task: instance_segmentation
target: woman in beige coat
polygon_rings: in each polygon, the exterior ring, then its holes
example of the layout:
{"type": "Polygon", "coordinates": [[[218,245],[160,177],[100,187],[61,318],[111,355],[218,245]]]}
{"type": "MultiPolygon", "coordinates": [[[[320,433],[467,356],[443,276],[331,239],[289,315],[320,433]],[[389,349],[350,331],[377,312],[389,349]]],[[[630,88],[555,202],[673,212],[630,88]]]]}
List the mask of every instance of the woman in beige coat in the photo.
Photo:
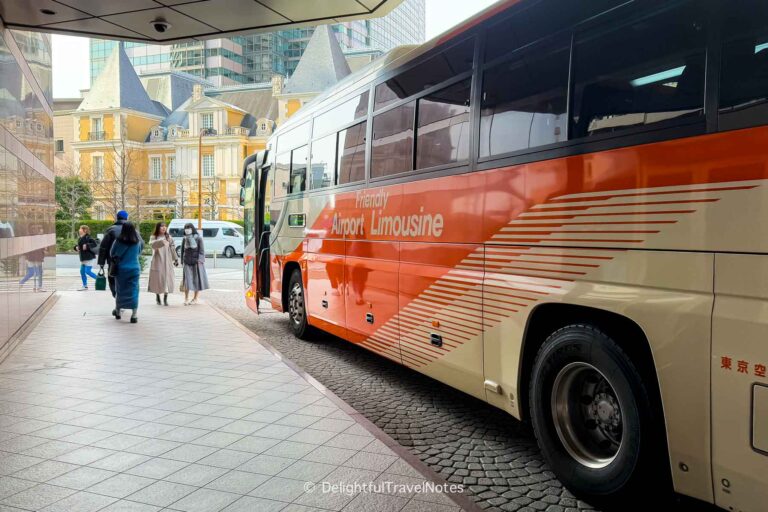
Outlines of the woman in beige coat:
{"type": "Polygon", "coordinates": [[[178,266],[179,263],[173,239],[167,232],[167,225],[163,222],[158,222],[153,233],[150,238],[150,245],[153,250],[153,254],[150,269],[148,291],[156,294],[157,305],[161,305],[161,300],[160,295],[163,295],[163,304],[168,307],[168,294],[173,292],[174,286],[174,266],[178,266]]]}

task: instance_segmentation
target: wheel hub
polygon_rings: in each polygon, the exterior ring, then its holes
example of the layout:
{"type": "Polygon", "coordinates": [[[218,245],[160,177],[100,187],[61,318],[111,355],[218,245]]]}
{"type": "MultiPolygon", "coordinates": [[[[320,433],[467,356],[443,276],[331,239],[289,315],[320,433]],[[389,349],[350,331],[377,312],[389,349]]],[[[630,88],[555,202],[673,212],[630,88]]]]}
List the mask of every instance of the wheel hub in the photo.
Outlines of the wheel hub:
{"type": "Polygon", "coordinates": [[[612,384],[596,367],[584,362],[575,362],[567,365],[561,369],[554,380],[551,397],[551,407],[553,422],[559,438],[564,448],[576,461],[590,468],[603,468],[610,464],[616,457],[621,447],[623,434],[623,420],[620,402],[612,384]]]}
{"type": "Polygon", "coordinates": [[[289,316],[294,323],[298,325],[303,321],[304,313],[303,292],[300,283],[295,283],[290,292],[289,297],[289,316]]]}

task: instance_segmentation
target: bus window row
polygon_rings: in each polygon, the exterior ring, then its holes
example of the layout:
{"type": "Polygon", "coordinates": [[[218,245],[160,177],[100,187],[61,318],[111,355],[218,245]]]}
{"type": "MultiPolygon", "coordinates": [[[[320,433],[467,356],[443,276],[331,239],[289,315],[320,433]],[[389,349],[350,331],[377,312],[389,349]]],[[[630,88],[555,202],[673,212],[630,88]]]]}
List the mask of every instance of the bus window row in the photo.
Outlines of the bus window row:
{"type": "MultiPolygon", "coordinates": [[[[599,17],[586,29],[564,30],[547,37],[544,22],[532,23],[523,11],[484,30],[482,62],[476,66],[480,81],[477,155],[481,160],[538,151],[571,141],[584,141],[696,123],[704,125],[709,12],[694,0],[670,2],[658,2],[659,8],[649,12],[637,3],[621,7],[601,22],[599,17]]],[[[369,95],[368,90],[315,117],[310,158],[306,148],[310,138],[310,122],[279,136],[276,196],[365,181],[365,144],[370,143],[370,177],[374,180],[420,170],[470,162],[472,75],[476,38],[470,37],[374,86],[371,140],[366,140],[369,95]],[[343,129],[337,128],[355,121],[363,121],[343,129]],[[282,151],[301,142],[304,146],[282,151]]],[[[718,17],[722,41],[720,63],[718,128],[735,129],[768,123],[768,4],[749,0],[733,0],[718,17]]],[[[566,8],[562,16],[566,21],[578,15],[566,8]]],[[[594,4],[604,8],[615,2],[603,0],[594,4]]],[[[559,28],[555,19],[549,27],[559,28]]]]}

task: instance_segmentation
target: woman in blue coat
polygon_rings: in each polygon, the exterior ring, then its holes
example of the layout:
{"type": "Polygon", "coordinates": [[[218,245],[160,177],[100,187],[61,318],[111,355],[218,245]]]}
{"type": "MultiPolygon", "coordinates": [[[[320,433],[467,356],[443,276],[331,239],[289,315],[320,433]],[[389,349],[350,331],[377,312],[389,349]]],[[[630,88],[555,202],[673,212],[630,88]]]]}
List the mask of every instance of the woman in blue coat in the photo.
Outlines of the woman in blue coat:
{"type": "Polygon", "coordinates": [[[116,290],[116,305],[113,313],[116,319],[120,320],[123,309],[132,309],[131,323],[137,323],[137,319],[139,288],[139,282],[141,271],[139,259],[144,244],[134,225],[130,221],[123,224],[121,232],[110,250],[110,257],[114,266],[109,268],[115,276],[116,290]]]}

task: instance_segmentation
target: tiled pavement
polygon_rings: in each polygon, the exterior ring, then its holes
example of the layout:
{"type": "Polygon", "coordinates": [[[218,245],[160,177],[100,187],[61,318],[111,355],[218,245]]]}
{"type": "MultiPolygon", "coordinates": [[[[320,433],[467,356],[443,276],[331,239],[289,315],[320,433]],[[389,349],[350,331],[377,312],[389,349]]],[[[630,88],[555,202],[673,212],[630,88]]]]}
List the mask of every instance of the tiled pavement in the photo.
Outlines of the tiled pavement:
{"type": "Polygon", "coordinates": [[[222,314],[207,305],[159,307],[144,293],[138,325],[112,319],[109,295],[102,292],[63,292],[53,307],[0,368],[0,511],[33,510],[78,512],[105,511],[308,511],[312,510],[445,512],[471,508],[465,498],[433,492],[415,492],[408,486],[435,480],[435,476],[401,450],[388,448],[393,443],[341,401],[259,343],[222,314]],[[348,485],[347,492],[323,492],[324,483],[348,485]],[[360,492],[353,484],[375,484],[377,492],[360,492]]]}

